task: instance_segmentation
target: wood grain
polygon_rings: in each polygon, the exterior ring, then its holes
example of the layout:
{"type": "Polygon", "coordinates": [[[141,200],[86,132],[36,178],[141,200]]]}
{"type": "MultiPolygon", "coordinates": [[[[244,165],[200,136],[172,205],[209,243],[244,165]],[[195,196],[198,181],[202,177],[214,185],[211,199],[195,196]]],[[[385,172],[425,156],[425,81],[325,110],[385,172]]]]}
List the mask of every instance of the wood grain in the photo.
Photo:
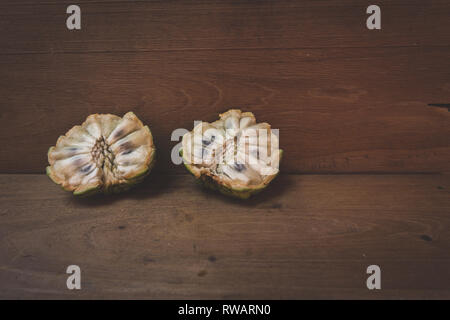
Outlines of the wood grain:
{"type": "Polygon", "coordinates": [[[46,152],[58,137],[93,113],[113,113],[121,115],[132,109],[152,130],[159,153],[155,173],[133,191],[118,196],[75,199],[42,175],[0,174],[0,298],[140,298],[217,299],[380,298],[450,298],[450,175],[434,173],[450,171],[450,111],[427,104],[450,102],[450,3],[445,0],[376,1],[382,9],[382,30],[368,31],[365,26],[367,4],[357,0],[253,1],[163,1],[115,0],[77,1],[82,10],[82,31],[68,31],[65,26],[67,1],[45,0],[17,0],[0,2],[0,173],[42,173],[47,163],[46,152]],[[195,120],[212,121],[229,107],[242,107],[280,130],[281,147],[285,150],[281,175],[265,193],[247,202],[234,201],[196,187],[192,178],[170,162],[171,132],[177,128],[191,129],[195,120]],[[72,263],[82,267],[82,291],[67,291],[65,268],[72,263]],[[377,263],[382,269],[382,291],[369,291],[366,287],[366,267],[377,263]],[[360,173],[355,175],[298,175],[285,173],[360,173]],[[421,173],[368,175],[362,173],[421,173]]]}
{"type": "Polygon", "coordinates": [[[450,298],[450,177],[445,175],[281,175],[270,188],[258,197],[247,202],[235,201],[195,187],[192,177],[183,175],[152,176],[132,192],[113,197],[77,199],[61,190],[43,175],[0,175],[0,298],[178,298],[233,299],[324,298],[426,298],[450,298]],[[366,267],[376,263],[382,268],[382,290],[370,292],[366,287],[366,267]],[[71,264],[78,264],[82,271],[82,290],[67,291],[65,268],[71,264]]]}
{"type": "Polygon", "coordinates": [[[376,2],[382,9],[382,31],[368,31],[366,27],[366,13],[367,3],[356,0],[338,1],[247,1],[101,1],[76,1],[82,11],[82,32],[68,32],[65,26],[66,10],[71,1],[26,1],[3,1],[0,5],[2,18],[0,32],[3,54],[81,52],[201,50],[227,50],[232,49],[348,47],[446,46],[450,45],[449,22],[450,6],[447,0],[422,1],[418,0],[398,1],[381,0],[376,2]]]}
{"type": "Polygon", "coordinates": [[[171,148],[177,143],[169,140],[174,128],[192,129],[194,119],[211,121],[229,107],[239,107],[254,112],[258,118],[280,129],[281,146],[285,151],[283,170],[290,173],[421,172],[448,172],[450,167],[450,114],[446,109],[429,107],[428,103],[446,103],[450,101],[450,26],[448,1],[381,1],[383,28],[380,32],[365,29],[365,4],[355,0],[335,2],[325,1],[200,1],[81,1],[83,27],[81,31],[68,31],[65,27],[65,9],[68,3],[57,1],[20,1],[0,3],[0,35],[2,42],[0,53],[0,140],[1,146],[0,173],[42,173],[46,165],[46,153],[58,136],[85,119],[89,113],[109,112],[121,115],[133,109],[152,129],[158,147],[161,171],[180,172],[170,161],[171,148]]]}
{"type": "Polygon", "coordinates": [[[1,111],[0,142],[3,147],[0,167],[3,172],[43,172],[47,162],[46,152],[55,142],[58,136],[83,121],[88,114],[109,112],[122,115],[131,109],[148,124],[154,134],[163,170],[171,170],[170,151],[176,143],[170,141],[171,132],[177,128],[192,129],[194,120],[214,121],[219,113],[231,106],[237,106],[255,113],[259,121],[267,121],[280,130],[281,147],[285,150],[284,169],[288,172],[437,172],[448,171],[450,162],[450,114],[446,109],[430,107],[426,104],[437,100],[450,101],[450,61],[440,48],[398,48],[392,49],[373,48],[369,49],[344,49],[228,51],[207,52],[60,54],[4,56],[1,62],[3,72],[0,82],[0,95],[4,97],[1,111]]]}

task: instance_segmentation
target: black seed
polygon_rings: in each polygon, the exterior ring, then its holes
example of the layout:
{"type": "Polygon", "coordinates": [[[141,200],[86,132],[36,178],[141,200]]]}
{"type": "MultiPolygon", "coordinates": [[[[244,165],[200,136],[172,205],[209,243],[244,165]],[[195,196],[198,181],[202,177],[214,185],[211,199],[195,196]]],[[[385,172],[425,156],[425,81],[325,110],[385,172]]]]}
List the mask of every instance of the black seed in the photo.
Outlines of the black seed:
{"type": "Polygon", "coordinates": [[[133,146],[133,144],[129,141],[123,143],[119,146],[124,150],[131,149],[133,146]]]}
{"type": "Polygon", "coordinates": [[[214,142],[215,138],[215,136],[211,136],[210,140],[204,139],[202,140],[202,144],[206,146],[207,146],[213,142],[214,142]]]}
{"type": "Polygon", "coordinates": [[[84,173],[89,172],[90,168],[91,170],[92,164],[90,164],[85,166],[81,169],[81,173],[82,172],[84,173]]]}
{"type": "Polygon", "coordinates": [[[239,172],[240,172],[246,169],[245,165],[238,163],[237,162],[234,166],[234,169],[239,172]]]}
{"type": "Polygon", "coordinates": [[[133,152],[133,150],[128,150],[126,151],[125,151],[121,154],[125,155],[129,154],[133,152]]]}
{"type": "Polygon", "coordinates": [[[120,130],[115,133],[115,136],[116,138],[122,136],[124,132],[123,129],[120,130]]]}
{"type": "Polygon", "coordinates": [[[69,151],[76,151],[79,149],[76,147],[71,147],[70,146],[69,151]]]}

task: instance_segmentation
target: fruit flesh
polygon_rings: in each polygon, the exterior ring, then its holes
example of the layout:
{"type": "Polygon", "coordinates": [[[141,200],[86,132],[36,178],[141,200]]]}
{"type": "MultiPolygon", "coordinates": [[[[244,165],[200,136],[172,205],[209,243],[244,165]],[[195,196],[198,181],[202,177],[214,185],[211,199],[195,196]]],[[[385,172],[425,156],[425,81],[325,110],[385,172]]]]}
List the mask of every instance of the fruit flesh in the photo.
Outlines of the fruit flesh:
{"type": "Polygon", "coordinates": [[[82,195],[100,192],[108,193],[122,191],[139,182],[150,170],[154,162],[155,150],[152,135],[148,127],[143,125],[134,113],[129,112],[122,117],[109,114],[94,114],[89,116],[81,126],[75,126],[57,140],[56,146],[49,148],[48,159],[50,166],[47,167],[47,173],[54,182],[61,185],[66,191],[71,191],[76,195],[82,195]]]}
{"type": "Polygon", "coordinates": [[[236,109],[232,109],[221,115],[219,120],[212,123],[201,122],[190,132],[183,136],[182,146],[184,163],[188,170],[210,188],[217,189],[223,193],[242,198],[247,198],[251,195],[262,190],[275,178],[279,171],[278,169],[281,153],[278,146],[278,138],[271,129],[270,125],[266,123],[257,123],[253,114],[249,112],[243,112],[236,109]]]}

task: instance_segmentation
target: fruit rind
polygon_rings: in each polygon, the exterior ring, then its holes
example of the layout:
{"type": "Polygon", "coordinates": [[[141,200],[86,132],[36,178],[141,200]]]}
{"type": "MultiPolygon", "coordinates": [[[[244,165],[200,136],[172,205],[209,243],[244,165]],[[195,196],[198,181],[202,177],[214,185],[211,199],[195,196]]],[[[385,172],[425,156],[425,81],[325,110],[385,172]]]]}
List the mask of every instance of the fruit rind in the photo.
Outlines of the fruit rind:
{"type": "MultiPolygon", "coordinates": [[[[184,166],[188,171],[196,180],[200,185],[209,189],[218,191],[225,195],[244,200],[263,191],[279,174],[279,172],[272,177],[268,182],[257,187],[249,188],[231,188],[226,186],[215,180],[211,176],[205,175],[198,175],[194,173],[190,164],[183,162],[184,166]]],[[[280,149],[280,162],[284,151],[280,149]]],[[[182,147],[179,152],[181,157],[183,153],[182,147]]]]}

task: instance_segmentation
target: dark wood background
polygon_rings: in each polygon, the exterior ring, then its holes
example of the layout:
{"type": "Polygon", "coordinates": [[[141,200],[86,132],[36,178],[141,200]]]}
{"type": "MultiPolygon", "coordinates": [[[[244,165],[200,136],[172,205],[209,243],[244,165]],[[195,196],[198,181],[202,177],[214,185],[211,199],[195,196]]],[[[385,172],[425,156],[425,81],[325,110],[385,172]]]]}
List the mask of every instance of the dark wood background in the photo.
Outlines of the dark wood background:
{"type": "Polygon", "coordinates": [[[281,147],[285,149],[284,170],[291,173],[394,172],[441,172],[449,170],[450,148],[449,112],[445,109],[429,107],[429,103],[450,103],[450,6],[448,1],[379,1],[382,11],[382,30],[370,31],[365,27],[367,2],[361,1],[118,1],[78,1],[82,11],[82,31],[68,31],[65,26],[67,1],[34,1],[14,0],[0,3],[0,94],[1,98],[0,131],[1,154],[0,173],[43,173],[47,162],[46,152],[59,136],[91,114],[108,112],[121,115],[131,109],[150,126],[160,151],[161,170],[175,170],[170,160],[170,150],[176,143],[169,140],[174,128],[193,128],[193,120],[211,121],[231,106],[254,112],[259,120],[268,122],[280,130],[281,147]]]}
{"type": "Polygon", "coordinates": [[[116,0],[76,1],[82,11],[82,31],[68,31],[65,24],[68,1],[44,0],[4,0],[0,6],[0,298],[218,298],[450,298],[450,111],[446,108],[430,107],[429,103],[450,103],[450,2],[446,0],[376,1],[382,12],[382,30],[369,30],[365,27],[367,0],[251,1],[126,1],[116,0]],[[229,107],[239,107],[280,129],[280,146],[285,150],[281,176],[261,196],[242,203],[196,188],[191,177],[170,162],[171,134],[175,128],[191,129],[195,120],[212,121],[229,107]],[[44,175],[48,149],[58,137],[93,113],[123,114],[131,109],[152,129],[158,150],[158,166],[144,184],[123,195],[79,200],[63,192],[44,175]],[[72,263],[82,268],[82,291],[67,291],[65,268],[72,263]],[[369,291],[366,287],[366,266],[378,263],[382,270],[382,291],[369,291]]]}

